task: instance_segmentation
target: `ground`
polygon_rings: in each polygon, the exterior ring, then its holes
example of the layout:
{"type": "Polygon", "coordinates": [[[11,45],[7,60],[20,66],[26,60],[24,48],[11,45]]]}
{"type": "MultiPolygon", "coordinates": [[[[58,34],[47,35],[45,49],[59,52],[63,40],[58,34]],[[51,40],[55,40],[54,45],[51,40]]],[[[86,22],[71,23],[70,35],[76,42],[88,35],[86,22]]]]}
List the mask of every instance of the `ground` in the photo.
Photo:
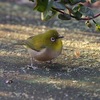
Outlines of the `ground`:
{"type": "MultiPolygon", "coordinates": [[[[95,31],[94,29],[90,29],[85,26],[83,21],[79,22],[74,20],[70,21],[62,21],[55,18],[49,21],[45,22],[40,20],[40,14],[35,11],[32,10],[32,4],[29,4],[25,2],[21,2],[21,0],[17,0],[15,3],[16,0],[12,0],[12,3],[8,0],[0,0],[0,100],[100,100],[100,42],[99,44],[100,37],[100,33],[95,31]],[[62,35],[64,35],[63,44],[63,49],[62,53],[57,59],[53,60],[52,64],[42,63],[37,63],[38,69],[34,70],[33,69],[29,69],[28,66],[30,63],[29,56],[26,48],[20,45],[14,45],[15,42],[20,40],[24,40],[30,36],[42,33],[49,29],[55,29],[62,35]]],[[[100,22],[100,18],[98,18],[97,21],[100,22]]]]}

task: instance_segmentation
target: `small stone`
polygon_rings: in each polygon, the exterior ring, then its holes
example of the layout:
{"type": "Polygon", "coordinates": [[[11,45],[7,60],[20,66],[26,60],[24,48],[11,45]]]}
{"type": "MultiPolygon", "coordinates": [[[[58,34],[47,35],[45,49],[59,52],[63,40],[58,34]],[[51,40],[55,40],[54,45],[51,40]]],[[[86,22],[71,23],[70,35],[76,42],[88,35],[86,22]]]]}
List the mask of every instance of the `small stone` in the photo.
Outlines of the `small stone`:
{"type": "Polygon", "coordinates": [[[39,68],[37,66],[29,65],[27,67],[28,70],[35,70],[39,68]]]}
{"type": "Polygon", "coordinates": [[[66,61],[68,58],[65,58],[66,61]]]}
{"type": "Polygon", "coordinates": [[[76,83],[79,81],[74,80],[71,82],[76,83]]]}
{"type": "Polygon", "coordinates": [[[10,84],[13,83],[13,80],[6,80],[6,84],[10,84]]]}
{"type": "Polygon", "coordinates": [[[17,56],[21,56],[21,53],[17,53],[17,56]]]}

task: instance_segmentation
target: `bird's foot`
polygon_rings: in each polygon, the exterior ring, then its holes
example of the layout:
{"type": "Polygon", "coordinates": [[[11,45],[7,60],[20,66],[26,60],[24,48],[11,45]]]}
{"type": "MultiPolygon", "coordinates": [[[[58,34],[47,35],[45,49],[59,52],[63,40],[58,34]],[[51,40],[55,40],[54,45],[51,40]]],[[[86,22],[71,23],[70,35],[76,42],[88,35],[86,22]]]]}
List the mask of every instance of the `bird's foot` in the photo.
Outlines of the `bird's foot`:
{"type": "Polygon", "coordinates": [[[38,67],[33,65],[28,65],[27,69],[31,69],[34,70],[38,69],[38,67]]]}

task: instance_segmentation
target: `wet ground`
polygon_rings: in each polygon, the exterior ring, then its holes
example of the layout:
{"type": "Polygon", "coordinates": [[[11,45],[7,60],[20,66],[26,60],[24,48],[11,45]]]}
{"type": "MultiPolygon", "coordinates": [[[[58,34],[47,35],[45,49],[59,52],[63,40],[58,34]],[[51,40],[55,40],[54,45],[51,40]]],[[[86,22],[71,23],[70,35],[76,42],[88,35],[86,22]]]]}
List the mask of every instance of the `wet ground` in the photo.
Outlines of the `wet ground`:
{"type": "MultiPolygon", "coordinates": [[[[32,10],[32,4],[24,2],[21,2],[21,0],[16,0],[18,1],[13,0],[9,1],[10,0],[0,0],[0,100],[100,100],[100,44],[99,42],[100,38],[100,34],[96,32],[92,29],[87,28],[82,21],[80,22],[74,20],[66,22],[64,21],[59,20],[56,18],[46,22],[41,21],[40,18],[40,14],[35,11],[32,10]],[[25,47],[18,45],[12,45],[17,41],[22,40],[27,38],[30,36],[38,34],[44,32],[49,29],[51,29],[52,28],[58,30],[61,35],[64,35],[63,44],[63,49],[62,53],[57,59],[53,60],[51,64],[47,63],[37,63],[37,65],[36,65],[38,69],[34,70],[33,69],[29,69],[28,66],[30,63],[29,56],[25,47]]],[[[97,19],[98,23],[100,19],[100,18],[97,19]]]]}

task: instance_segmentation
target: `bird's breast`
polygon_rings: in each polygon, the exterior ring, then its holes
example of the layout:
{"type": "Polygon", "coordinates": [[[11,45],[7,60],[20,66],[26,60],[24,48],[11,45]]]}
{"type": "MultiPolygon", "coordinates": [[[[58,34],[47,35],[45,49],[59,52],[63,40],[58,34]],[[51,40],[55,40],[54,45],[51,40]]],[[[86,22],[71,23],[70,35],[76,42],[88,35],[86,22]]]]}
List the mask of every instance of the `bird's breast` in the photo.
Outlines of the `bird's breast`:
{"type": "Polygon", "coordinates": [[[52,50],[47,48],[43,49],[40,51],[39,52],[31,49],[29,48],[28,47],[28,51],[31,56],[32,57],[36,60],[41,61],[48,61],[53,59],[57,57],[61,52],[62,48],[57,51],[52,50]]]}

